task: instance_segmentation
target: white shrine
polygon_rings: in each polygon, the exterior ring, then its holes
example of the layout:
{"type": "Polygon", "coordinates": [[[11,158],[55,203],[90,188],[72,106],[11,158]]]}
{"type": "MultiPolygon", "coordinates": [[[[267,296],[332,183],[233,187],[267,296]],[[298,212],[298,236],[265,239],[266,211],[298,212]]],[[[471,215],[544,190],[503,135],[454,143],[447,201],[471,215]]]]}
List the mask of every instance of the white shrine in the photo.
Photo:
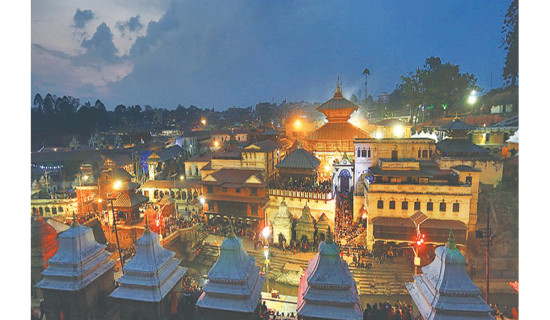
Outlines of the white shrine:
{"type": "Polygon", "coordinates": [[[175,298],[177,302],[177,290],[181,289],[181,279],[188,269],[179,265],[181,261],[175,258],[175,253],[162,247],[159,240],[159,236],[151,231],[147,222],[146,228],[136,244],[136,252],[133,258],[124,265],[122,277],[117,280],[120,286],[111,293],[110,297],[118,299],[121,319],[134,319],[139,316],[143,319],[156,319],[164,317],[171,313],[175,298]]]}
{"type": "Polygon", "coordinates": [[[203,319],[252,319],[258,311],[260,296],[263,285],[265,281],[265,275],[260,273],[259,267],[255,263],[255,259],[248,255],[243,246],[241,239],[236,237],[232,231],[222,245],[219,259],[210,270],[208,274],[208,279],[203,288],[203,292],[199,298],[196,304],[203,319]]]}
{"type": "Polygon", "coordinates": [[[284,239],[288,245],[292,239],[292,230],[293,218],[291,214],[285,201],[283,199],[279,207],[278,212],[274,219],[272,223],[273,229],[273,242],[280,243],[284,239]]]}
{"type": "Polygon", "coordinates": [[[449,319],[495,319],[490,313],[492,310],[482,297],[479,289],[467,274],[465,258],[456,246],[452,228],[447,245],[436,248],[434,262],[422,268],[423,274],[414,276],[414,282],[405,284],[418,312],[424,320],[449,319]]]}
{"type": "Polygon", "coordinates": [[[105,312],[105,296],[114,289],[114,272],[115,262],[109,258],[111,254],[105,250],[105,246],[96,242],[91,228],[80,225],[75,222],[71,227],[59,235],[59,248],[57,252],[48,262],[48,267],[42,272],[43,278],[35,287],[42,290],[46,307],[46,318],[51,319],[60,319],[61,313],[65,319],[85,319],[98,316],[97,313],[105,312]]]}
{"type": "Polygon", "coordinates": [[[363,319],[363,312],[361,307],[355,280],[353,278],[345,261],[341,258],[338,246],[333,242],[329,230],[327,240],[321,243],[319,247],[319,253],[308,262],[308,268],[301,277],[298,291],[297,306],[297,314],[305,320],[322,319],[337,319],[359,320],[363,319]]]}

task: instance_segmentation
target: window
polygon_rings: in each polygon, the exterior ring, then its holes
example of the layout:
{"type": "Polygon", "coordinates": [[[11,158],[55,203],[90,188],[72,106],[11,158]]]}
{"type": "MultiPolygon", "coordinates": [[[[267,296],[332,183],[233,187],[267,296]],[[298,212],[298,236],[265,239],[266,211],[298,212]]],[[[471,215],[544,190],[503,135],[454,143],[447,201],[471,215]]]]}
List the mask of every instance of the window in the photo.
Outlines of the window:
{"type": "Polygon", "coordinates": [[[420,210],[420,207],[421,205],[419,201],[415,201],[417,202],[414,202],[414,210],[420,210]]]}
{"type": "Polygon", "coordinates": [[[472,183],[472,177],[470,176],[468,177],[466,177],[466,184],[471,185],[472,183]]]}
{"type": "Polygon", "coordinates": [[[383,209],[384,205],[383,204],[383,200],[378,200],[377,204],[377,208],[379,209],[383,209]]]}
{"type": "Polygon", "coordinates": [[[459,212],[460,208],[460,207],[459,203],[453,203],[453,212],[459,212]]]}
{"type": "Polygon", "coordinates": [[[360,154],[361,150],[359,149],[357,149],[357,157],[360,157],[360,154]]]}
{"type": "Polygon", "coordinates": [[[45,211],[46,213],[50,213],[50,208],[49,207],[45,207],[45,211]]]}
{"type": "Polygon", "coordinates": [[[441,202],[440,205],[440,212],[446,212],[446,204],[445,202],[441,202]]]}
{"type": "Polygon", "coordinates": [[[431,202],[427,202],[427,211],[433,211],[433,202],[429,201],[431,202]]]}
{"type": "Polygon", "coordinates": [[[424,158],[428,158],[428,150],[423,150],[422,153],[422,157],[424,158]]]}
{"type": "Polygon", "coordinates": [[[235,191],[236,193],[240,193],[241,191],[241,189],[240,188],[236,188],[235,191]]]}
{"type": "Polygon", "coordinates": [[[396,150],[392,150],[391,160],[393,161],[397,161],[398,159],[398,151],[396,150]]]}
{"type": "Polygon", "coordinates": [[[395,201],[391,200],[389,203],[389,208],[391,209],[395,209],[395,201]]]}
{"type": "Polygon", "coordinates": [[[250,188],[250,194],[255,196],[256,194],[257,196],[257,189],[255,188],[250,188]]]}
{"type": "Polygon", "coordinates": [[[367,155],[366,156],[366,151],[364,148],[362,151],[362,157],[366,157],[367,155]]]}
{"type": "Polygon", "coordinates": [[[490,139],[491,135],[488,133],[486,134],[485,143],[488,144],[490,143],[490,139]]]}
{"type": "Polygon", "coordinates": [[[408,203],[407,201],[403,201],[402,204],[402,208],[403,210],[407,210],[408,208],[408,203]]]}
{"type": "Polygon", "coordinates": [[[421,158],[421,151],[419,148],[418,153],[418,158],[421,158]]]}
{"type": "Polygon", "coordinates": [[[59,207],[58,210],[58,212],[63,212],[64,211],[63,207],[59,207]]]}
{"type": "Polygon", "coordinates": [[[227,192],[228,191],[227,187],[223,187],[223,192],[227,192]]]}
{"type": "Polygon", "coordinates": [[[367,151],[367,157],[369,157],[370,159],[371,155],[371,151],[369,148],[367,151]]]}
{"type": "Polygon", "coordinates": [[[429,157],[431,158],[433,154],[433,150],[429,150],[429,157]]]}

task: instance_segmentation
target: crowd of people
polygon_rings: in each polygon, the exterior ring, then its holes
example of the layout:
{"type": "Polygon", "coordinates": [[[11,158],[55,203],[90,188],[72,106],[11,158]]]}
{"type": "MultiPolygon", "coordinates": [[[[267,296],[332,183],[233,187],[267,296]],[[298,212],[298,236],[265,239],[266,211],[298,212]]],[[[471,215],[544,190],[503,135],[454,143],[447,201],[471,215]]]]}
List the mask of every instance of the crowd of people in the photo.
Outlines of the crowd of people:
{"type": "Polygon", "coordinates": [[[385,303],[375,303],[372,305],[368,303],[365,308],[363,314],[363,320],[415,320],[420,318],[413,316],[413,310],[412,305],[399,301],[395,304],[392,305],[387,299],[385,303]]]}
{"type": "Polygon", "coordinates": [[[348,241],[354,238],[360,234],[363,230],[362,224],[355,224],[353,221],[353,191],[348,192],[344,191],[337,194],[336,200],[335,217],[335,238],[338,240],[344,240],[348,241]]]}
{"type": "Polygon", "coordinates": [[[290,177],[289,179],[283,179],[276,175],[268,180],[268,188],[273,189],[278,189],[295,191],[308,192],[318,192],[316,193],[326,192],[327,193],[332,192],[332,183],[330,179],[322,181],[317,181],[316,177],[307,177],[298,179],[290,177]]]}

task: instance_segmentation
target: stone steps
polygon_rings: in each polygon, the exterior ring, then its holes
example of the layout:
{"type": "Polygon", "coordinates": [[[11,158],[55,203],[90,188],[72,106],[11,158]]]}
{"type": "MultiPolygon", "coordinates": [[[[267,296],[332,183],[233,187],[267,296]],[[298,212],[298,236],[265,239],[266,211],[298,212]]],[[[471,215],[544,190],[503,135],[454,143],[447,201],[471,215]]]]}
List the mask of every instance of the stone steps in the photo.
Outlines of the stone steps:
{"type": "MultiPolygon", "coordinates": [[[[381,263],[373,262],[372,269],[358,268],[355,266],[349,266],[349,269],[355,280],[360,294],[378,294],[382,295],[399,294],[408,294],[404,283],[413,281],[413,275],[414,269],[410,266],[400,261],[391,263],[381,263]]],[[[275,278],[281,274],[281,271],[286,262],[298,265],[305,271],[307,268],[308,260],[303,258],[296,257],[293,255],[284,255],[280,252],[275,252],[275,256],[270,258],[270,278],[275,278]]],[[[204,244],[201,256],[205,255],[209,256],[208,260],[214,263],[217,259],[219,250],[217,246],[209,244],[204,244]]],[[[258,250],[248,250],[248,253],[255,259],[257,264],[262,266],[265,259],[263,249],[258,250]]],[[[368,258],[367,261],[372,262],[368,258]]]]}

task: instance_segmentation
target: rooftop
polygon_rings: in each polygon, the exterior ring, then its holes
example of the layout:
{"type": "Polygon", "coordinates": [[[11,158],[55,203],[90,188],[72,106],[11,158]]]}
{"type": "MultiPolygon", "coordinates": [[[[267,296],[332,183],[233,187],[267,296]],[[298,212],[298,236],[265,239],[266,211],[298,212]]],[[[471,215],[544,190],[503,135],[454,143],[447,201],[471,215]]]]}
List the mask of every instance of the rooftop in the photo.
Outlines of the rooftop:
{"type": "Polygon", "coordinates": [[[280,169],[283,168],[310,169],[317,169],[320,163],[320,160],[306,150],[299,147],[286,156],[286,157],[275,166],[280,169]]]}

